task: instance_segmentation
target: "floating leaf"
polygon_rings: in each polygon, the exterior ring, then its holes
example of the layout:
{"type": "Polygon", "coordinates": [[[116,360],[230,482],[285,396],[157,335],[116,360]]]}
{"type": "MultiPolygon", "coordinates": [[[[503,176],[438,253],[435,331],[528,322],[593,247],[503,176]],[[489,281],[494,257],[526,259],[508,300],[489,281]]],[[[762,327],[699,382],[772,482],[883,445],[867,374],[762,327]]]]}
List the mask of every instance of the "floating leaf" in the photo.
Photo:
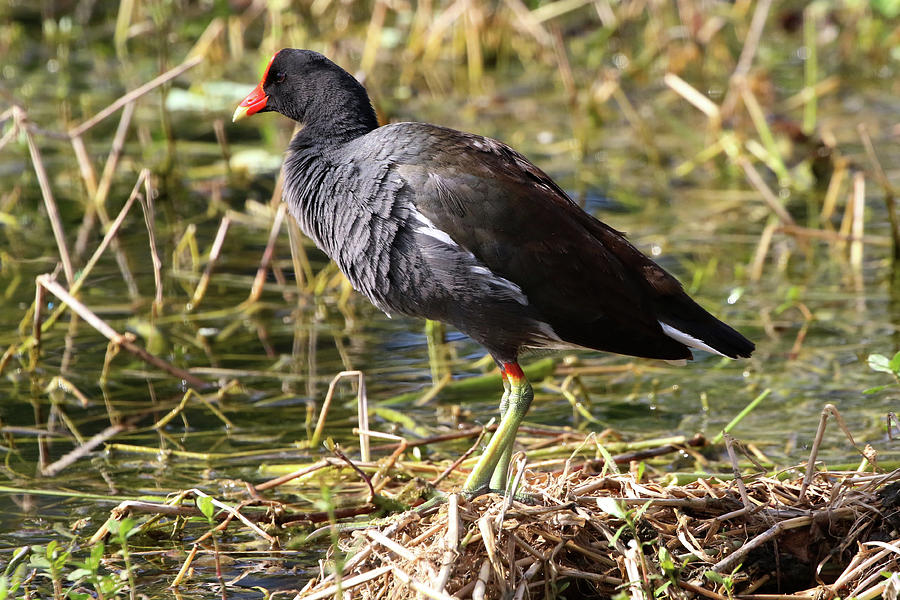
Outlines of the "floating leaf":
{"type": "Polygon", "coordinates": [[[890,360],[885,356],[881,354],[870,354],[867,360],[868,365],[873,371],[882,372],[893,374],[894,372],[890,365],[890,360]]]}

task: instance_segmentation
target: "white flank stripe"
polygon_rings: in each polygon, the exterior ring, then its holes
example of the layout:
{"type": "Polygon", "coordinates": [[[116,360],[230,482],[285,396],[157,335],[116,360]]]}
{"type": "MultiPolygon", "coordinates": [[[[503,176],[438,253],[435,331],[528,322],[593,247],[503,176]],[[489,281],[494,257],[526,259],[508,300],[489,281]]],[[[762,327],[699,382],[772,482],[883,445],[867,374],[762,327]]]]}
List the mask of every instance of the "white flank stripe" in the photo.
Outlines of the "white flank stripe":
{"type": "Polygon", "coordinates": [[[435,226],[433,222],[417,210],[413,210],[412,216],[424,226],[416,228],[417,232],[426,235],[451,246],[458,246],[454,240],[445,232],[435,226]]]}
{"type": "MultiPolygon", "coordinates": [[[[465,258],[473,262],[478,261],[473,254],[460,248],[458,244],[452,239],[448,233],[436,227],[434,223],[419,211],[414,209],[410,215],[423,226],[415,228],[416,232],[430,237],[452,247],[458,248],[465,258]]],[[[494,273],[487,267],[480,265],[471,265],[470,270],[488,283],[508,290],[515,301],[523,305],[528,305],[528,298],[517,284],[494,273]]]]}
{"type": "Polygon", "coordinates": [[[453,246],[457,246],[453,239],[445,232],[436,228],[426,227],[418,227],[416,231],[449,245],[453,246]]]}
{"type": "Polygon", "coordinates": [[[499,276],[492,272],[489,268],[478,265],[470,267],[471,271],[481,276],[490,283],[508,290],[512,293],[513,299],[517,302],[523,305],[528,305],[528,301],[527,297],[519,286],[505,278],[499,276]]]}
{"type": "Polygon", "coordinates": [[[475,273],[483,276],[495,284],[508,289],[517,295],[517,301],[523,304],[527,304],[527,301],[521,287],[505,278],[498,276],[486,267],[476,265],[471,267],[471,271],[475,273]]]}
{"type": "Polygon", "coordinates": [[[679,330],[663,322],[659,321],[664,333],[671,338],[676,340],[690,347],[706,351],[717,355],[724,356],[725,355],[711,347],[702,341],[679,330]]]}
{"type": "Polygon", "coordinates": [[[425,216],[417,210],[413,209],[412,212],[412,216],[418,221],[430,227],[435,228],[434,224],[425,216]]]}

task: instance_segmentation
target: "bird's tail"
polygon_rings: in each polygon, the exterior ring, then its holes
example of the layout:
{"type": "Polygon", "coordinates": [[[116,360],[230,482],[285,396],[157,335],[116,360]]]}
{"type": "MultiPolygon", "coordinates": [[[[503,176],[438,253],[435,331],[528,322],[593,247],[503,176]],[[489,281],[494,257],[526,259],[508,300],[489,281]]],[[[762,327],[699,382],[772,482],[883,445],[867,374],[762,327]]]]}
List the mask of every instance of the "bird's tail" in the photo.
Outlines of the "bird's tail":
{"type": "Polygon", "coordinates": [[[667,305],[659,313],[659,321],[666,335],[690,347],[732,358],[749,357],[755,348],[754,344],[730,326],[713,316],[684,293],[675,306],[667,305]]]}

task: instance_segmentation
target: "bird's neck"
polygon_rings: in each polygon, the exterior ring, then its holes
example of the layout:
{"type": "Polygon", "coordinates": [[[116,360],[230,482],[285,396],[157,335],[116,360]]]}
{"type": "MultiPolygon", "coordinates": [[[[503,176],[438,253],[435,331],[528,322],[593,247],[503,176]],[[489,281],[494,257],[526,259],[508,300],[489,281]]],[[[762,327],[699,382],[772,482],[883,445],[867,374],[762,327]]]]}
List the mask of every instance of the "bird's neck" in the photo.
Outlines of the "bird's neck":
{"type": "Polygon", "coordinates": [[[343,144],[368,133],[378,127],[377,117],[368,98],[360,86],[360,93],[349,93],[341,95],[326,102],[314,102],[307,108],[303,128],[292,141],[291,147],[295,150],[301,147],[330,146],[343,144]]]}

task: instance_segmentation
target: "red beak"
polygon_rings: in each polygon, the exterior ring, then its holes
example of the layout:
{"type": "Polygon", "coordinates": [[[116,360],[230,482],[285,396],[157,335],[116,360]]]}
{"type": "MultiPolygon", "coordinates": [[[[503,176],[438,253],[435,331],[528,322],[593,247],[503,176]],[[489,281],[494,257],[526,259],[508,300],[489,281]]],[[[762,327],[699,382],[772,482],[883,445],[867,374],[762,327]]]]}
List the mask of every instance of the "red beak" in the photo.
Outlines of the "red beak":
{"type": "Polygon", "coordinates": [[[263,90],[263,82],[261,81],[248,96],[246,96],[236,109],[233,115],[233,123],[258,112],[267,106],[268,97],[263,90]]]}
{"type": "Polygon", "coordinates": [[[233,123],[262,110],[267,106],[268,97],[263,90],[263,86],[268,77],[269,70],[278,53],[276,53],[270,60],[267,66],[260,82],[248,96],[246,96],[236,109],[233,115],[233,123]]]}

